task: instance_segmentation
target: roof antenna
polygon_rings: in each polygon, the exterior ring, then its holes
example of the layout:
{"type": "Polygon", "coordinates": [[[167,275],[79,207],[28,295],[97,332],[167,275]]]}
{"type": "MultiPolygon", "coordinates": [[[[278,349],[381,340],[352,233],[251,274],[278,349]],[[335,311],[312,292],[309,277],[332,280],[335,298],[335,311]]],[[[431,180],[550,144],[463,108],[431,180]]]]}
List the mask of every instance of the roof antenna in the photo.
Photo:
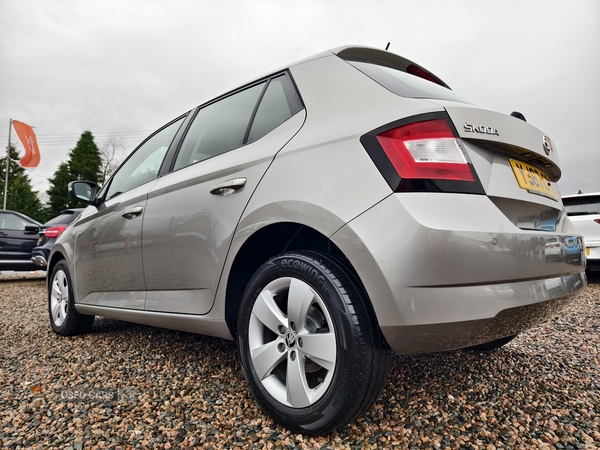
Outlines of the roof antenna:
{"type": "Polygon", "coordinates": [[[387,51],[389,49],[390,43],[391,42],[388,42],[386,47],[385,50],[387,51]]]}

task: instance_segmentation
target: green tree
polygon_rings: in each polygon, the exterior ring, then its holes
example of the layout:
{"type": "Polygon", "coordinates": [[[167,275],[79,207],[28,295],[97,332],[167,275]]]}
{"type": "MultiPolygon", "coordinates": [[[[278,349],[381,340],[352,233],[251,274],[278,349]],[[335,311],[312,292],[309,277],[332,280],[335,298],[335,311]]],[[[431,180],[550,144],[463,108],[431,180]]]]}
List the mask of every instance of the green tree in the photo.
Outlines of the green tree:
{"type": "Polygon", "coordinates": [[[86,180],[98,183],[100,178],[102,161],[99,150],[90,131],[84,131],[80,137],[75,148],[70,151],[69,156],[69,160],[65,163],[61,163],[55,172],[53,177],[49,179],[50,186],[47,192],[50,208],[55,216],[62,210],[67,208],[82,207],[86,206],[81,203],[75,201],[68,193],[68,183],[75,180],[86,180]]]}
{"type": "Polygon", "coordinates": [[[76,146],[70,153],[68,162],[70,175],[72,176],[72,180],[86,180],[98,183],[101,170],[102,162],[99,149],[94,141],[94,137],[90,131],[86,131],[82,133],[76,146]]]}
{"type": "Polygon", "coordinates": [[[55,172],[53,177],[48,179],[50,186],[48,190],[47,189],[48,202],[53,215],[59,214],[61,210],[72,207],[76,202],[68,193],[68,183],[73,180],[69,171],[69,167],[67,163],[61,163],[55,172]]]}
{"type": "MultiPolygon", "coordinates": [[[[7,201],[7,210],[17,211],[39,221],[43,221],[43,214],[40,201],[37,195],[37,192],[33,190],[29,176],[25,169],[18,165],[19,155],[15,148],[11,144],[9,153],[10,159],[10,168],[8,180],[7,201]]],[[[0,191],[0,208],[4,203],[4,188],[6,164],[6,154],[2,154],[0,162],[0,177],[2,187],[0,191]]]]}

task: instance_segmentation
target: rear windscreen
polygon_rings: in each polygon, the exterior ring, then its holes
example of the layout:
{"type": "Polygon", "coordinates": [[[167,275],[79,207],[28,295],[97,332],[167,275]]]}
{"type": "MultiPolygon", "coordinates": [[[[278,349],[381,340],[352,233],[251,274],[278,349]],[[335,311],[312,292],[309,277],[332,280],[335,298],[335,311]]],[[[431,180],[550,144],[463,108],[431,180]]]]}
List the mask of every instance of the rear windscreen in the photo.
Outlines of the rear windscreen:
{"type": "Polygon", "coordinates": [[[456,94],[451,90],[427,80],[400,70],[370,62],[345,60],[350,64],[382,86],[395,94],[403,97],[414,98],[447,100],[473,104],[472,102],[461,96],[456,94]]]}
{"type": "Polygon", "coordinates": [[[598,196],[589,196],[579,197],[563,198],[563,204],[568,216],[579,215],[600,214],[600,195],[598,196]]]}
{"type": "Polygon", "coordinates": [[[60,215],[56,217],[45,223],[45,226],[51,226],[59,224],[69,224],[74,221],[74,220],[79,214],[79,212],[65,211],[60,215]]]}

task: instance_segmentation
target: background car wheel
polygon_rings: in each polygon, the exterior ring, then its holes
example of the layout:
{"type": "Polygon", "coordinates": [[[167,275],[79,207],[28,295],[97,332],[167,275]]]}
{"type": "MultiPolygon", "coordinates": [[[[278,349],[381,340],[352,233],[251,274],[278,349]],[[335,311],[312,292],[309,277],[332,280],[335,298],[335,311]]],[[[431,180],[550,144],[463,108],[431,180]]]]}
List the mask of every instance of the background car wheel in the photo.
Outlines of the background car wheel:
{"type": "Polygon", "coordinates": [[[74,298],[70,274],[67,265],[63,259],[57,263],[52,272],[50,280],[48,296],[48,303],[50,320],[53,330],[58,334],[64,336],[71,336],[84,333],[90,330],[94,320],[94,316],[81,314],[77,312],[74,306],[74,298]]]}
{"type": "Polygon", "coordinates": [[[514,335],[502,338],[486,343],[468,347],[468,349],[478,351],[490,351],[501,347],[505,345],[518,336],[514,335]]]}
{"type": "Polygon", "coordinates": [[[366,294],[362,286],[344,265],[326,255],[313,252],[300,252],[280,255],[263,264],[254,275],[246,288],[238,317],[238,333],[237,340],[243,371],[252,392],[263,409],[279,423],[290,429],[306,433],[331,430],[352,421],[370,408],[377,398],[386,381],[388,370],[389,349],[380,331],[366,294]]]}

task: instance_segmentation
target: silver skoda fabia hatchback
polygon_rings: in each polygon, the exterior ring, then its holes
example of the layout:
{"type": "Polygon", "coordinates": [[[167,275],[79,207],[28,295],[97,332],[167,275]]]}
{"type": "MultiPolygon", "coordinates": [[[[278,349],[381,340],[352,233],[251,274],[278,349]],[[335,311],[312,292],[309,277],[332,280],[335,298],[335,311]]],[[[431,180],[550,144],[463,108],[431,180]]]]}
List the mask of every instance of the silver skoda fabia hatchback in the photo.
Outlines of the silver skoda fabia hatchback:
{"type": "Polygon", "coordinates": [[[89,331],[95,315],[236,340],[243,372],[259,405],[281,425],[303,432],[329,431],[359,417],[375,402],[386,380],[390,349],[401,355],[467,348],[489,350],[500,347],[525,330],[554,315],[586,286],[584,250],[570,260],[546,257],[547,242],[581,239],[564,212],[556,183],[561,174],[556,151],[549,137],[515,113],[509,115],[484,109],[459,96],[429,70],[393,53],[365,47],[343,47],[310,57],[199,106],[168,123],[144,141],[100,190],[92,183],[77,180],[69,185],[72,196],[90,205],[57,241],[48,263],[49,313],[53,329],[62,336],[89,331]]]}

